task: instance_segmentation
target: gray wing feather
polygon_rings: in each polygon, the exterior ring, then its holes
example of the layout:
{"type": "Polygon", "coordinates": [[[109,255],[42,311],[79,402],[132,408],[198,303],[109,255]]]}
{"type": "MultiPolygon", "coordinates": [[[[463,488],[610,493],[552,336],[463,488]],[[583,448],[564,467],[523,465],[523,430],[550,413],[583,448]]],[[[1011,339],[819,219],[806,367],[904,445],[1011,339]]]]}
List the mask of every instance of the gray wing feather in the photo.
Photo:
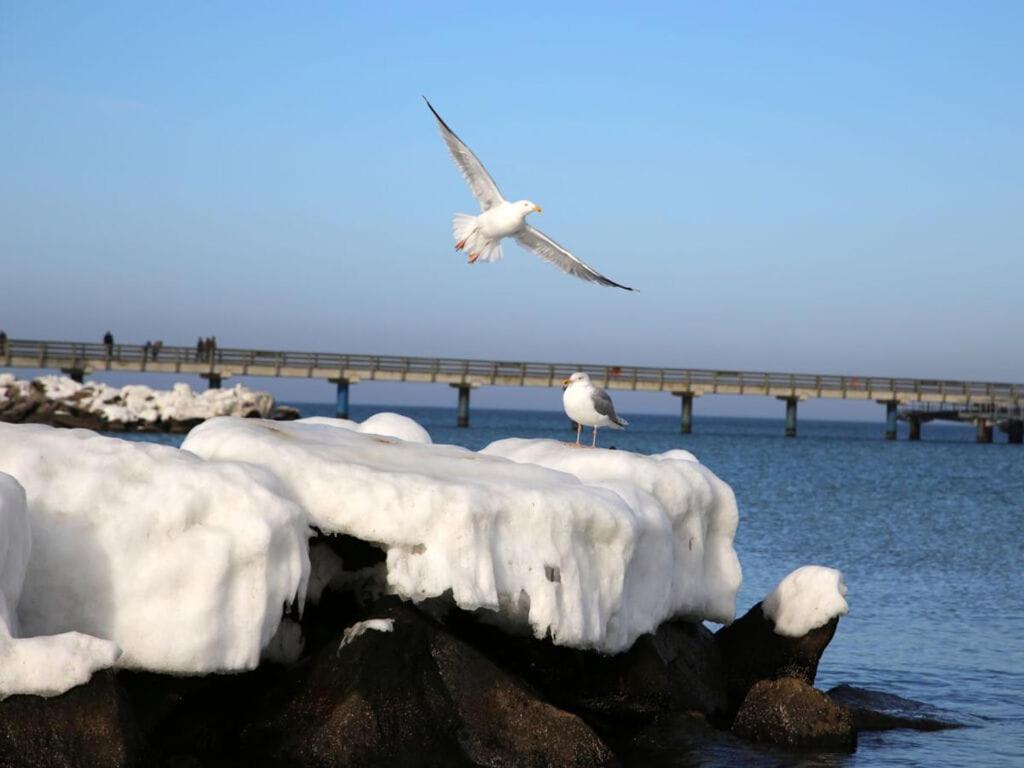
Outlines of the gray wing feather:
{"type": "Polygon", "coordinates": [[[520,245],[554,266],[569,274],[584,280],[606,286],[619,288],[629,291],[636,290],[610,280],[576,257],[543,233],[526,224],[514,237],[520,245]]]}
{"type": "Polygon", "coordinates": [[[455,163],[481,206],[483,212],[504,201],[504,199],[493,179],[475,155],[448,126],[424,96],[424,100],[438,122],[441,134],[455,163]]]}
{"type": "Polygon", "coordinates": [[[596,411],[601,415],[609,417],[612,421],[617,423],[619,419],[616,414],[612,400],[605,390],[594,386],[592,393],[593,405],[596,411]]]}

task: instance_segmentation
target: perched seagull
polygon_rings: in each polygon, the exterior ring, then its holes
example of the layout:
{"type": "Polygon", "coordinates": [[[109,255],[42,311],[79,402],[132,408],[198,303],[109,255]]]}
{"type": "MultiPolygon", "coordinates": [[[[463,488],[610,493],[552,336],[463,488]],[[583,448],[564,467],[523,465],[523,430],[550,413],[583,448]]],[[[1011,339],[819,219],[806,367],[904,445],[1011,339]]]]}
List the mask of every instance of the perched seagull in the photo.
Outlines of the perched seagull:
{"type": "Polygon", "coordinates": [[[479,261],[497,261],[502,258],[501,239],[511,236],[523,247],[565,272],[584,280],[629,291],[633,289],[610,280],[589,266],[541,232],[526,223],[527,215],[543,210],[528,199],[510,203],[503,198],[494,181],[477,157],[452,131],[429,102],[424,98],[439,125],[440,131],[452,157],[481,207],[481,214],[476,216],[458,213],[453,218],[453,230],[457,251],[466,250],[470,265],[479,261]]]}
{"type": "Polygon", "coordinates": [[[629,424],[626,420],[616,415],[612,401],[607,392],[592,383],[588,374],[584,372],[576,372],[563,382],[563,403],[566,414],[577,424],[577,438],[576,445],[580,445],[581,433],[584,425],[593,427],[592,446],[596,447],[596,436],[597,428],[607,426],[617,429],[623,429],[629,424]]]}

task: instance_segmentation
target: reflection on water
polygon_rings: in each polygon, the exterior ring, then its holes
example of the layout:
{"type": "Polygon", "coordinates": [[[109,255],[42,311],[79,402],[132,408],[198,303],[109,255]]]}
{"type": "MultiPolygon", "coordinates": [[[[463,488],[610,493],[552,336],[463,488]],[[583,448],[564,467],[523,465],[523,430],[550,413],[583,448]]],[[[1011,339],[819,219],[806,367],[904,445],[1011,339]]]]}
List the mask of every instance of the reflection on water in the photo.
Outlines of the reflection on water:
{"type": "MultiPolygon", "coordinates": [[[[631,423],[627,432],[601,431],[600,445],[650,453],[681,447],[690,450],[736,490],[741,519],[736,544],[745,573],[737,608],[742,613],[791,570],[808,562],[832,566],[845,572],[851,609],[820,664],[818,685],[824,689],[842,683],[886,691],[972,716],[973,727],[935,733],[901,731],[864,734],[853,756],[793,755],[754,747],[669,722],[658,727],[632,761],[639,765],[702,765],[911,766],[1024,765],[1024,447],[1004,444],[977,445],[969,428],[928,424],[921,442],[884,442],[882,424],[801,421],[798,439],[784,439],[782,420],[696,418],[692,436],[679,435],[677,417],[627,415],[631,423]]],[[[436,442],[454,442],[477,450],[495,439],[511,436],[575,439],[562,413],[474,410],[471,429],[456,429],[454,409],[390,407],[423,423],[436,442]]],[[[332,406],[298,404],[304,415],[332,415],[332,406]]],[[[355,407],[352,416],[360,420],[384,407],[355,407]]],[[[180,436],[145,436],[172,445],[180,444],[180,436]]]]}

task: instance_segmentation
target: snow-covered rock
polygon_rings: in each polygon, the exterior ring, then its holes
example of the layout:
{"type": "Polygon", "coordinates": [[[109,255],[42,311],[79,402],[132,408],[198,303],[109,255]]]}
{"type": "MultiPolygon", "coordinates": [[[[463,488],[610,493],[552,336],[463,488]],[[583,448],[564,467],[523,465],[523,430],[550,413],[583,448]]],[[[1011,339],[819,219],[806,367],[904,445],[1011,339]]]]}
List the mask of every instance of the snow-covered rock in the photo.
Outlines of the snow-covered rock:
{"type": "Polygon", "coordinates": [[[847,590],[841,572],[835,569],[816,565],[808,565],[797,569],[786,576],[762,602],[762,611],[774,624],[775,633],[788,637],[801,637],[813,629],[823,626],[835,617],[846,615],[849,610],[845,597],[847,590]]]}
{"type": "MultiPolygon", "coordinates": [[[[651,582],[660,578],[669,582],[671,614],[722,622],[731,621],[735,614],[735,598],[742,580],[742,571],[733,544],[738,523],[738,513],[733,490],[705,467],[689,452],[680,450],[649,456],[624,451],[600,449],[582,450],[555,441],[512,438],[495,442],[486,447],[482,453],[541,466],[571,474],[584,483],[606,487],[616,491],[625,499],[631,499],[636,489],[654,498],[657,509],[670,526],[671,536],[653,543],[653,549],[671,546],[670,565],[657,573],[641,573],[639,589],[646,593],[651,582]]],[[[637,495],[634,507],[641,508],[647,501],[637,495]]],[[[649,532],[658,536],[656,525],[649,532]]]]}
{"type": "Polygon", "coordinates": [[[25,489],[33,543],[18,609],[21,634],[27,636],[74,630],[115,642],[123,651],[118,665],[180,674],[252,669],[277,628],[285,605],[302,600],[309,568],[307,541],[309,532],[303,511],[286,497],[273,476],[257,467],[225,462],[207,462],[176,448],[104,437],[85,430],[61,430],[43,426],[0,424],[0,470],[14,476],[25,489]]]}
{"type": "Polygon", "coordinates": [[[206,458],[251,462],[272,471],[307,512],[311,523],[325,533],[348,534],[386,549],[387,585],[398,596],[416,601],[449,593],[460,608],[498,611],[507,621],[529,626],[538,638],[550,634],[555,643],[615,653],[671,616],[731,621],[742,573],[732,544],[738,514],[731,489],[695,460],[671,457],[651,458],[619,451],[573,449],[552,441],[501,441],[478,454],[458,447],[417,443],[310,422],[271,423],[257,420],[213,419],[192,430],[182,447],[206,458]]]}
{"type": "Polygon", "coordinates": [[[31,550],[31,533],[24,490],[10,475],[0,473],[0,699],[17,694],[55,696],[89,680],[93,672],[113,665],[120,652],[114,643],[77,632],[70,632],[44,637],[20,637],[16,610],[22,590],[31,550]]]}
{"type": "Polygon", "coordinates": [[[225,389],[209,389],[196,394],[187,383],[176,383],[171,390],[155,390],[143,385],[129,385],[119,388],[99,382],[78,383],[66,376],[46,375],[30,381],[18,380],[11,374],[1,374],[0,391],[5,407],[10,407],[12,403],[29,398],[34,390],[46,400],[76,414],[90,415],[109,423],[146,426],[159,423],[186,422],[221,416],[269,416],[274,408],[274,399],[267,393],[253,391],[241,384],[225,389]]]}
{"type": "Polygon", "coordinates": [[[428,444],[433,442],[427,431],[413,419],[392,412],[380,412],[369,417],[361,423],[350,420],[326,417],[310,417],[296,420],[303,423],[327,426],[351,430],[365,434],[374,434],[387,437],[393,437],[409,442],[428,444]]]}

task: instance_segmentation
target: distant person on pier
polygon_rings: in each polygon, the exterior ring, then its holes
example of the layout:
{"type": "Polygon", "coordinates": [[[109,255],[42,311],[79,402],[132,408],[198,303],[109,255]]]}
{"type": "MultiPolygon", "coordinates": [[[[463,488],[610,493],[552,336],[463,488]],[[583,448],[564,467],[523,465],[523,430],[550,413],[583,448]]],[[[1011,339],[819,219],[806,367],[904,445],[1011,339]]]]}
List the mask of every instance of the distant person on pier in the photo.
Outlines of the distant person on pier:
{"type": "Polygon", "coordinates": [[[143,346],[143,360],[146,361],[150,358],[152,347],[152,341],[146,340],[143,346]]]}
{"type": "Polygon", "coordinates": [[[204,356],[204,350],[205,344],[203,339],[200,336],[197,340],[196,351],[196,358],[197,362],[201,362],[204,356]]]}
{"type": "Polygon", "coordinates": [[[103,343],[106,348],[106,353],[109,358],[112,354],[112,349],[114,342],[112,333],[108,329],[105,333],[103,337],[103,343]]]}
{"type": "Polygon", "coordinates": [[[152,357],[153,361],[156,361],[163,344],[162,340],[157,340],[153,342],[152,349],[152,357]]]}

